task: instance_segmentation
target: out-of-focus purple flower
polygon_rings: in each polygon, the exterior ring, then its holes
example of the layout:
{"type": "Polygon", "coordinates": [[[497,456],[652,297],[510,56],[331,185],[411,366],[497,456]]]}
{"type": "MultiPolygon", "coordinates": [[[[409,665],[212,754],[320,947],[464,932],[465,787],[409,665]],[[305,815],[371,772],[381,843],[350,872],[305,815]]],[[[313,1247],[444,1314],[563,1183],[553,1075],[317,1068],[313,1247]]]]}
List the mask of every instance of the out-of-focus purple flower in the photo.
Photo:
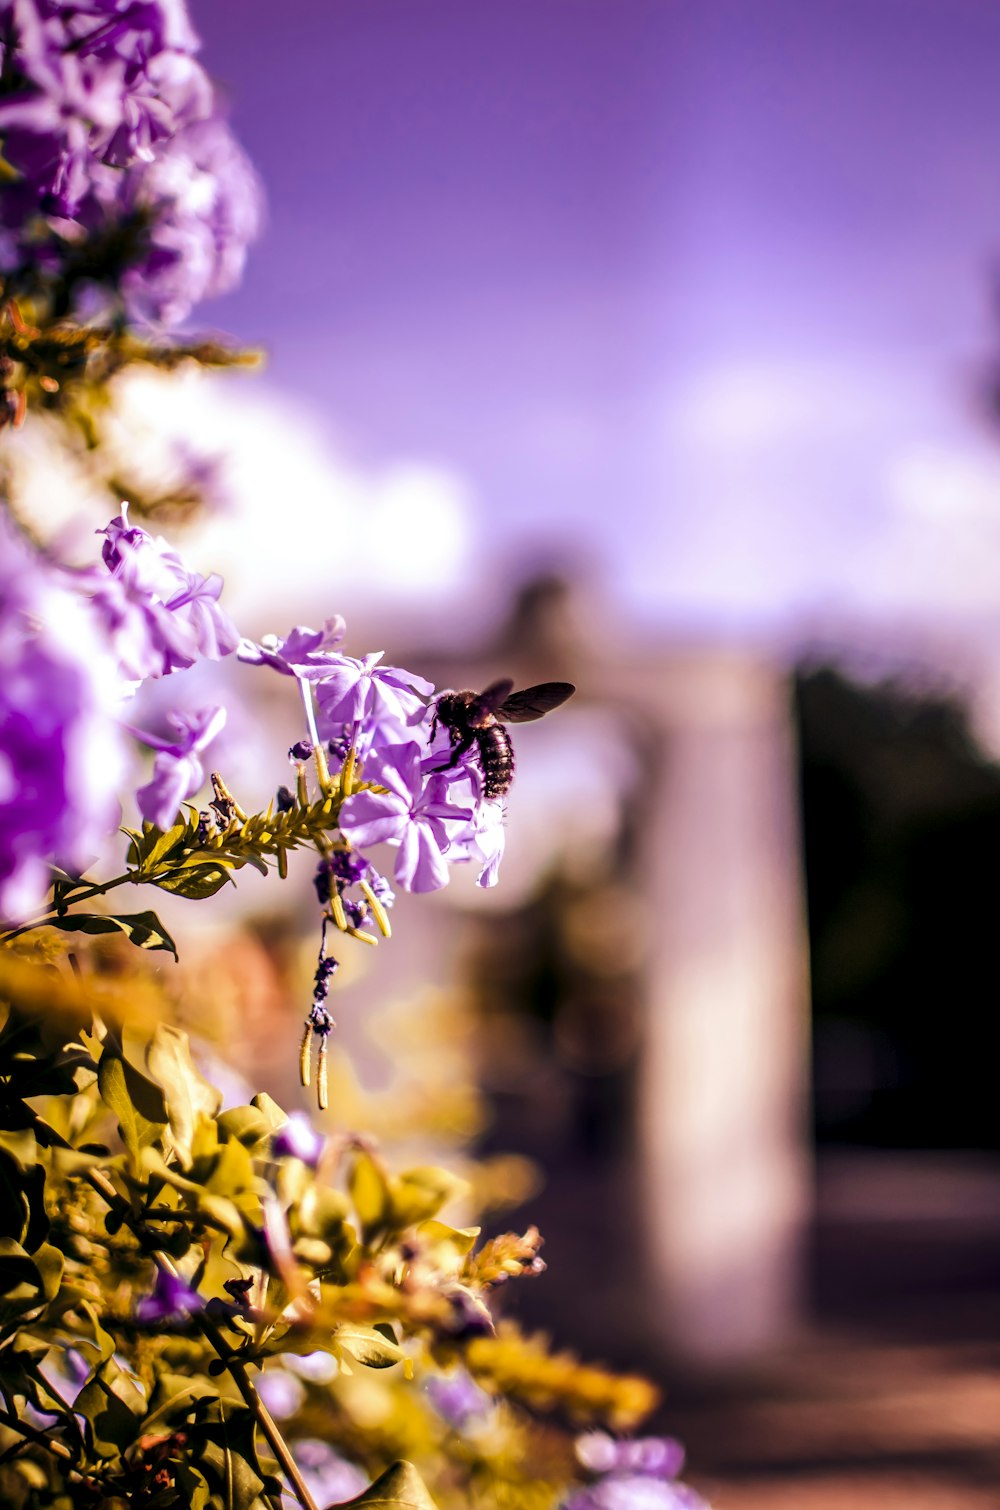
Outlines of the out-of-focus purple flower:
{"type": "Polygon", "coordinates": [[[602,1431],[594,1431],[578,1438],[575,1445],[576,1455],[583,1466],[593,1473],[601,1474],[616,1471],[674,1480],[683,1468],[685,1456],[683,1445],[677,1440],[669,1437],[653,1437],[619,1440],[602,1431]]]}
{"type": "Polygon", "coordinates": [[[687,1485],[677,1482],[636,1475],[618,1475],[612,1474],[595,1483],[576,1490],[563,1500],[559,1510],[710,1510],[706,1501],[687,1485]]]}
{"type": "Polygon", "coordinates": [[[359,659],[343,656],[331,656],[327,673],[317,685],[317,699],[324,720],[331,725],[364,725],[370,728],[381,728],[387,725],[399,731],[398,738],[401,742],[408,738],[406,727],[420,721],[426,712],[426,701],[435,691],[432,683],[403,669],[379,666],[383,651],[359,659]]]}
{"type": "Polygon", "coordinates": [[[176,818],[181,802],[194,795],[204,783],[204,770],[199,756],[217,736],[226,723],[226,708],[216,706],[191,715],[173,713],[168,715],[168,722],[178,731],[179,739],[172,743],[155,735],[136,732],[142,741],[158,752],[155,758],[152,780],[135,793],[142,817],[165,831],[176,818]]]}
{"type": "MultiPolygon", "coordinates": [[[[338,1454],[323,1440],[312,1438],[303,1438],[291,1442],[292,1453],[308,1489],[317,1503],[325,1505],[338,1503],[355,1498],[368,1487],[368,1480],[361,1470],[338,1454]]],[[[289,1504],[293,1506],[295,1502],[289,1499],[289,1504]]]]}
{"type": "Polygon", "coordinates": [[[136,1320],[142,1324],[180,1324],[205,1306],[201,1296],[179,1277],[158,1269],[152,1293],[140,1300],[135,1310],[136,1320]]]}
{"type": "Polygon", "coordinates": [[[673,1437],[618,1440],[601,1430],[581,1436],[576,1443],[576,1455],[585,1469],[599,1477],[596,1482],[573,1490],[562,1502],[560,1510],[708,1510],[706,1503],[694,1490],[676,1479],[684,1464],[684,1448],[673,1437]]]}
{"type": "Polygon", "coordinates": [[[284,1359],[284,1366],[302,1378],[320,1385],[330,1383],[340,1372],[338,1360],[331,1354],[322,1350],[317,1350],[306,1354],[288,1354],[284,1359]]]}
{"type": "Polygon", "coordinates": [[[463,1369],[459,1368],[452,1373],[433,1376],[426,1381],[425,1390],[434,1408],[446,1423],[461,1433],[487,1420],[493,1412],[494,1399],[477,1385],[463,1369]]]}
{"type": "Polygon", "coordinates": [[[266,635],[259,644],[246,639],[241,641],[237,658],[250,664],[268,665],[282,674],[296,677],[301,680],[318,681],[328,674],[330,664],[329,655],[342,641],[346,632],[346,623],[339,614],[324,622],[323,628],[317,631],[305,626],[295,626],[285,640],[273,635],[266,635]]]}
{"type": "Polygon", "coordinates": [[[165,326],[181,322],[198,301],[225,293],[241,278],[249,243],[258,235],[262,218],[263,196],[255,171],[222,118],[212,117],[192,124],[166,142],[149,162],[136,165],[125,177],[114,207],[116,216],[130,219],[141,227],[137,250],[124,272],[120,287],[130,314],[165,326]]]}
{"type": "Polygon", "coordinates": [[[207,117],[214,105],[211,84],[193,55],[199,43],[180,0],[136,0],[127,4],[109,0],[0,0],[0,29],[3,57],[0,121],[6,159],[20,176],[11,199],[25,215],[34,210],[75,218],[103,165],[120,170],[152,158],[155,148],[188,123],[207,117]]]}
{"type": "Polygon", "coordinates": [[[305,1390],[300,1380],[283,1369],[275,1367],[264,1370],[256,1381],[257,1392],[269,1411],[276,1419],[283,1420],[295,1415],[305,1401],[305,1390]]]}
{"type": "Polygon", "coordinates": [[[424,777],[419,746],[411,744],[389,746],[365,765],[365,777],[389,789],[383,794],[365,790],[347,798],[341,808],[339,822],[341,831],[354,847],[363,850],[381,841],[399,844],[394,876],[404,890],[419,892],[435,890],[447,885],[448,869],[445,854],[454,840],[467,832],[473,811],[447,802],[448,783],[439,776],[424,777]]]}
{"type": "Polygon", "coordinates": [[[78,873],[87,866],[121,818],[116,793],[125,771],[125,745],[117,719],[119,696],[115,666],[96,637],[84,605],[0,518],[0,781],[0,918],[20,922],[35,912],[47,893],[52,863],[78,873]]]}
{"type": "Polygon", "coordinates": [[[218,602],[223,580],[216,574],[206,578],[190,569],[165,540],[127,522],[127,506],[123,504],[121,516],[106,526],[102,557],[111,577],[92,572],[82,577],[120,662],[123,676],[133,684],[191,666],[199,658],[217,660],[235,650],[241,641],[238,632],[218,602]]]}
{"type": "Polygon", "coordinates": [[[295,1110],[274,1134],[271,1145],[272,1153],[275,1158],[293,1157],[313,1168],[317,1166],[325,1145],[326,1140],[313,1126],[305,1114],[295,1110]]]}
{"type": "Polygon", "coordinates": [[[63,279],[77,312],[89,302],[100,304],[99,289],[121,301],[131,317],[171,324],[183,319],[197,300],[226,291],[241,275],[247,245],[259,230],[263,197],[254,171],[216,108],[212,84],[194,55],[199,45],[181,0],[0,0],[0,136],[9,173],[0,185],[0,263],[16,292],[21,281],[31,290],[47,278],[63,279]]]}

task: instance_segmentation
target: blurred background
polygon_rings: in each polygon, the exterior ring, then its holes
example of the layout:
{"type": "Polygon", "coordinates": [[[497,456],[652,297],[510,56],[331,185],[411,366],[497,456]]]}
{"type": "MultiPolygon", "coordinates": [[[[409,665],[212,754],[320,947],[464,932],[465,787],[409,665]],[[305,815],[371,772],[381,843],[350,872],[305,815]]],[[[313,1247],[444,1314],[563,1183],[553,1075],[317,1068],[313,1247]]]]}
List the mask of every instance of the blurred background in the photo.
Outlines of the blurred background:
{"type": "MultiPolygon", "coordinates": [[[[164,429],[187,448],[218,501],[185,553],[226,575],[228,609],[251,635],[345,612],[352,654],[374,649],[448,687],[571,678],[581,690],[571,706],[520,735],[504,877],[494,894],[461,885],[401,913],[392,945],[344,971],[340,1119],[365,1080],[392,1131],[462,1141],[496,1178],[505,1224],[539,1221],[551,1272],[509,1296],[511,1310],[582,1352],[650,1371],[669,1386],[662,1422],[688,1442],[695,1481],[719,1508],[995,1507],[1000,1479],[1000,1146],[992,1036],[1000,815],[1000,91],[1000,10],[969,0],[510,0],[499,6],[448,0],[199,1],[205,63],[231,91],[234,124],[265,182],[270,219],[239,291],[198,318],[268,352],[264,376],[134,381],[124,399],[132,429],[164,429]],[[406,1037],[424,1081],[395,1086],[366,1021],[406,1037]]],[[[294,1039],[316,933],[304,872],[289,913],[275,919],[272,893],[240,881],[245,963],[226,979],[245,1071],[278,1079],[276,1022],[294,1039]]],[[[275,750],[298,736],[295,707],[254,704],[227,734],[226,778],[255,802],[274,788],[275,750]]],[[[209,942],[200,969],[222,969],[209,942]]]]}

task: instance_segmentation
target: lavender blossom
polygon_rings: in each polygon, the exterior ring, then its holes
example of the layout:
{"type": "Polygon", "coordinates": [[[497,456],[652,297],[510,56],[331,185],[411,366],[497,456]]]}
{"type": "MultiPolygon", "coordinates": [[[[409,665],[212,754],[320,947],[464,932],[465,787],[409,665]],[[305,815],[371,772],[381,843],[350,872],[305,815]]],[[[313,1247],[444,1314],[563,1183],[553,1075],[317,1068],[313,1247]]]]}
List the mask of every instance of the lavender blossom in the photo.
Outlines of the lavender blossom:
{"type": "Polygon", "coordinates": [[[654,1437],[619,1440],[602,1431],[595,1431],[579,1437],[575,1443],[577,1459],[591,1472],[601,1474],[615,1471],[674,1480],[683,1468],[685,1456],[683,1445],[677,1440],[669,1437],[654,1437]]]}
{"type": "Polygon", "coordinates": [[[262,1372],[256,1382],[257,1392],[269,1411],[276,1419],[283,1420],[295,1415],[304,1403],[306,1396],[305,1389],[300,1380],[280,1367],[273,1367],[262,1372]]]}
{"type": "Polygon", "coordinates": [[[265,636],[259,644],[246,639],[241,641],[238,652],[239,659],[250,664],[268,665],[282,674],[295,677],[301,680],[315,681],[323,679],[329,672],[334,647],[341,643],[346,632],[346,624],[341,616],[337,615],[325,621],[322,629],[317,631],[305,626],[295,626],[284,640],[274,635],[265,636]]]}
{"type": "Polygon", "coordinates": [[[562,1502],[559,1510],[708,1510],[706,1503],[695,1491],[677,1480],[684,1463],[684,1450],[679,1442],[670,1437],[617,1440],[601,1430],[581,1436],[576,1443],[576,1455],[585,1469],[597,1476],[596,1482],[572,1491],[562,1502]]]}
{"type": "Polygon", "coordinates": [[[102,556],[111,578],[92,572],[83,578],[93,595],[95,608],[118,656],[124,678],[135,684],[192,665],[200,657],[217,661],[237,648],[241,637],[218,603],[223,581],[216,573],[207,579],[190,569],[165,540],[127,522],[127,506],[123,503],[121,516],[106,527],[102,556]]]}
{"type": "Polygon", "coordinates": [[[384,794],[367,790],[350,795],[342,805],[339,822],[341,831],[354,847],[363,850],[379,842],[399,845],[394,877],[405,890],[417,892],[436,890],[447,884],[448,870],[445,855],[454,840],[467,837],[473,810],[447,802],[448,781],[439,775],[425,776],[418,745],[411,743],[389,747],[367,763],[364,777],[388,788],[384,794]]]}
{"type": "Polygon", "coordinates": [[[213,87],[194,55],[199,43],[179,0],[0,0],[0,136],[9,173],[0,184],[0,264],[16,293],[22,285],[32,292],[51,278],[62,280],[63,293],[78,310],[103,287],[136,319],[176,324],[196,301],[231,288],[241,273],[247,245],[260,227],[262,195],[253,170],[215,107],[213,87]]]}
{"type": "Polygon", "coordinates": [[[676,1481],[667,1481],[635,1475],[610,1475],[595,1483],[576,1490],[562,1501],[560,1510],[709,1510],[707,1503],[690,1487],[676,1481]]]}
{"type": "Polygon", "coordinates": [[[434,1408],[446,1423],[459,1433],[466,1433],[469,1429],[487,1421],[492,1413],[494,1404],[493,1398],[477,1385],[463,1369],[459,1368],[452,1373],[433,1376],[426,1381],[425,1390],[434,1408]]]}
{"type": "Polygon", "coordinates": [[[168,715],[168,721],[177,731],[180,738],[172,743],[155,735],[135,732],[142,741],[157,751],[152,779],[135,793],[141,815],[164,831],[174,822],[182,801],[194,795],[204,783],[204,770],[199,756],[217,736],[226,723],[226,708],[216,706],[191,715],[173,713],[168,715]]]}
{"type": "Polygon", "coordinates": [[[95,637],[83,605],[0,519],[0,726],[0,916],[11,922],[22,921],[38,909],[47,891],[52,863],[77,873],[85,869],[121,818],[116,792],[125,770],[125,746],[117,720],[118,690],[115,666],[95,637]]]}
{"type": "Polygon", "coordinates": [[[368,654],[363,660],[340,655],[329,656],[329,669],[317,686],[317,699],[324,722],[320,728],[323,733],[327,724],[334,726],[330,734],[343,725],[365,725],[369,730],[386,730],[390,742],[402,742],[413,736],[408,727],[420,721],[426,715],[426,701],[434,692],[433,684],[407,670],[379,666],[383,652],[368,654]]]}
{"type": "Polygon", "coordinates": [[[199,43],[180,2],[152,0],[122,5],[116,0],[0,0],[0,29],[3,51],[3,89],[0,98],[0,126],[6,159],[20,176],[7,198],[25,216],[35,210],[72,219],[78,215],[102,167],[125,169],[135,162],[151,160],[157,145],[191,122],[205,118],[212,109],[212,85],[193,55],[199,43]]]}
{"type": "Polygon", "coordinates": [[[480,801],[475,811],[475,833],[461,846],[468,858],[480,861],[482,867],[477,877],[477,885],[483,888],[491,888],[498,883],[500,865],[506,846],[505,804],[502,798],[480,801]]]}
{"type": "Polygon", "coordinates": [[[224,293],[240,282],[248,245],[259,233],[264,195],[250,162],[221,118],[214,117],[196,122],[172,138],[150,162],[138,165],[126,176],[113,206],[115,217],[124,217],[140,228],[137,248],[119,284],[128,310],[133,317],[169,326],[181,322],[198,301],[224,293]]]}
{"type": "Polygon", "coordinates": [[[153,1292],[139,1301],[135,1311],[135,1319],[143,1325],[179,1325],[205,1306],[201,1296],[179,1277],[158,1268],[153,1292]]]}
{"type": "Polygon", "coordinates": [[[317,1166],[327,1140],[318,1133],[304,1113],[296,1111],[290,1114],[288,1118],[274,1134],[271,1145],[272,1153],[275,1158],[293,1157],[313,1168],[317,1166]]]}
{"type": "MultiPolygon", "coordinates": [[[[353,1499],[368,1487],[367,1479],[360,1469],[342,1457],[324,1441],[314,1438],[304,1438],[291,1442],[292,1452],[307,1487],[318,1504],[332,1505],[353,1499]]],[[[282,1498],[294,1510],[296,1503],[289,1495],[282,1498]]]]}

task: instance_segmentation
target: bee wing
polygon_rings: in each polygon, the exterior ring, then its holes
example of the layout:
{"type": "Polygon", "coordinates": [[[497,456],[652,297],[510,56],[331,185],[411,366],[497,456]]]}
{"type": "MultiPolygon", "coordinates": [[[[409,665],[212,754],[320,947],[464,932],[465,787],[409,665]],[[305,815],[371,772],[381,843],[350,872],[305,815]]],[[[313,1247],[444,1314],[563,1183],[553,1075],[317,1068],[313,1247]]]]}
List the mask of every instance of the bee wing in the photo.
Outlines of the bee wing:
{"type": "Polygon", "coordinates": [[[574,684],[563,682],[548,682],[524,689],[510,696],[495,711],[495,716],[499,721],[515,723],[535,721],[565,702],[576,690],[574,684]]]}
{"type": "Polygon", "coordinates": [[[490,714],[495,714],[497,709],[505,702],[514,687],[513,679],[508,678],[498,680],[491,684],[482,692],[477,694],[470,706],[470,713],[472,721],[490,714]]]}

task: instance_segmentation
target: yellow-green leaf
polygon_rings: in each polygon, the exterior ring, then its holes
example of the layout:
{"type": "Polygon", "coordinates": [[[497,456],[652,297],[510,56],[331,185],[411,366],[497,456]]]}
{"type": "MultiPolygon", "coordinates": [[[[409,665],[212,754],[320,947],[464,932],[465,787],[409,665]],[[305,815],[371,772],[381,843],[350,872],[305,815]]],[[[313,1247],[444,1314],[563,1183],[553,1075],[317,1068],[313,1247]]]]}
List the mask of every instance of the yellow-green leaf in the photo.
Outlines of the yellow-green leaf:
{"type": "Polygon", "coordinates": [[[163,1090],[171,1137],[182,1165],[188,1169],[192,1161],[192,1142],[199,1115],[214,1116],[221,1102],[221,1095],[199,1072],[192,1061],[188,1037],[185,1033],[167,1024],[159,1024],[146,1051],[147,1068],[163,1090]]]}
{"type": "MultiPolygon", "coordinates": [[[[438,1510],[436,1505],[419,1473],[411,1463],[402,1460],[393,1464],[360,1495],[347,1502],[342,1502],[342,1510],[348,1507],[384,1507],[388,1510],[438,1510]]],[[[330,1505],[326,1510],[338,1510],[338,1506],[330,1505]]]]}

